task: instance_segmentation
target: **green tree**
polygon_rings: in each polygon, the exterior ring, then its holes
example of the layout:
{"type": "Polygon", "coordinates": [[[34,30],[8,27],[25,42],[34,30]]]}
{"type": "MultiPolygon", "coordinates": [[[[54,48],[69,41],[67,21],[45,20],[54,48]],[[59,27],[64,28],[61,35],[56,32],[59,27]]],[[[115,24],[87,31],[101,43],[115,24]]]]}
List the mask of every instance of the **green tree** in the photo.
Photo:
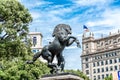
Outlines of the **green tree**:
{"type": "Polygon", "coordinates": [[[82,71],[78,70],[65,70],[65,72],[67,72],[72,73],[77,75],[85,80],[90,80],[82,71]]]}
{"type": "Polygon", "coordinates": [[[11,41],[12,40],[16,40],[17,37],[18,39],[18,37],[22,39],[27,35],[28,31],[29,31],[27,25],[28,27],[28,25],[32,20],[32,18],[30,14],[29,13],[28,9],[27,9],[16,0],[0,0],[0,24],[1,22],[0,27],[0,33],[3,35],[0,35],[2,41],[3,39],[4,41],[7,40],[11,41]]]}
{"type": "Polygon", "coordinates": [[[109,76],[104,79],[105,80],[113,80],[113,79],[112,75],[109,76]]]}
{"type": "Polygon", "coordinates": [[[29,13],[28,9],[27,9],[16,0],[0,0],[0,43],[1,43],[0,47],[0,51],[1,55],[0,56],[7,56],[7,57],[12,55],[17,56],[21,55],[23,53],[22,50],[24,49],[26,51],[25,47],[23,48],[19,46],[22,46],[25,44],[21,43],[21,41],[27,40],[25,39],[29,31],[28,26],[29,24],[32,20],[32,18],[30,14],[29,13]],[[20,43],[18,44],[15,43],[20,43]]]}
{"type": "Polygon", "coordinates": [[[29,65],[30,64],[25,64],[25,61],[31,59],[32,59],[33,53],[31,52],[30,45],[31,47],[30,41],[31,40],[27,39],[27,35],[29,31],[28,26],[29,24],[32,20],[32,18],[29,12],[21,3],[16,0],[0,0],[0,80],[33,80],[37,79],[42,75],[48,73],[49,73],[49,68],[43,63],[38,60],[33,64],[29,65]]]}

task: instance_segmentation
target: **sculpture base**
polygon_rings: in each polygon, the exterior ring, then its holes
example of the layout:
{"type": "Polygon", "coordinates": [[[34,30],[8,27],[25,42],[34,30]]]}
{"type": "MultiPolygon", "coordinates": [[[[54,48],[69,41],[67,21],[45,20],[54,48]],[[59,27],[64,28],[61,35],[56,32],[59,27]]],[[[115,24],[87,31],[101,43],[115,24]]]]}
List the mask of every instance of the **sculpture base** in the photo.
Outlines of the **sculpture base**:
{"type": "Polygon", "coordinates": [[[69,73],[60,73],[58,74],[53,74],[41,76],[43,77],[39,80],[85,80],[81,78],[75,74],[69,73]]]}

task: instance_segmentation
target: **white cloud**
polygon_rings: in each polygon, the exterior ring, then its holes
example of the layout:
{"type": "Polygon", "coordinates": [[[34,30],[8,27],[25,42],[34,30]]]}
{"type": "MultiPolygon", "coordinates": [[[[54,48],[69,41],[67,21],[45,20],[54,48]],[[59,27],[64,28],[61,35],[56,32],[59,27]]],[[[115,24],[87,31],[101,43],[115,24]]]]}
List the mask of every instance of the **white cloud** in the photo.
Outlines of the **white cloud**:
{"type": "Polygon", "coordinates": [[[118,25],[120,29],[120,21],[119,23],[120,19],[120,10],[118,9],[112,10],[114,9],[107,9],[101,14],[101,18],[99,19],[100,18],[96,18],[96,20],[92,21],[88,20],[90,21],[86,22],[86,26],[87,25],[91,27],[100,26],[115,27],[118,28],[118,25]]]}
{"type": "Polygon", "coordinates": [[[42,6],[44,5],[48,5],[53,3],[47,1],[41,0],[18,0],[25,5],[25,7],[29,8],[29,9],[42,6]]]}
{"type": "MultiPolygon", "coordinates": [[[[110,1],[111,3],[111,0],[107,1],[109,0],[70,0],[74,2],[73,3],[77,4],[81,6],[91,6],[98,5],[96,6],[100,5],[105,5],[104,6],[108,4],[110,1]]],[[[103,6],[101,6],[101,7],[102,7],[103,6]]]]}
{"type": "Polygon", "coordinates": [[[43,16],[39,13],[37,12],[30,12],[32,17],[34,18],[32,19],[38,19],[43,16]]]}
{"type": "Polygon", "coordinates": [[[108,26],[112,27],[110,26],[114,24],[113,20],[107,19],[103,20],[105,19],[101,20],[95,21],[90,21],[85,24],[91,27],[96,26],[102,26],[105,25],[103,26],[108,26]]]}
{"type": "Polygon", "coordinates": [[[120,26],[120,9],[108,9],[110,10],[106,10],[103,14],[103,17],[106,19],[108,19],[112,21],[112,24],[110,25],[115,26],[117,26],[115,27],[120,26]]]}

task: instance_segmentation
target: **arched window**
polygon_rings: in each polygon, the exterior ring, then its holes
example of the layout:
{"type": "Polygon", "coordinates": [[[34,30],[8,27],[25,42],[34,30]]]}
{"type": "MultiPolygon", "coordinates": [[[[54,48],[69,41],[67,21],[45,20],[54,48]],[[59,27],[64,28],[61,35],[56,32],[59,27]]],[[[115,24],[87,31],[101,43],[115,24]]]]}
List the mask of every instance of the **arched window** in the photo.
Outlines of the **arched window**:
{"type": "Polygon", "coordinates": [[[37,37],[33,37],[33,45],[35,46],[37,43],[37,37]]]}

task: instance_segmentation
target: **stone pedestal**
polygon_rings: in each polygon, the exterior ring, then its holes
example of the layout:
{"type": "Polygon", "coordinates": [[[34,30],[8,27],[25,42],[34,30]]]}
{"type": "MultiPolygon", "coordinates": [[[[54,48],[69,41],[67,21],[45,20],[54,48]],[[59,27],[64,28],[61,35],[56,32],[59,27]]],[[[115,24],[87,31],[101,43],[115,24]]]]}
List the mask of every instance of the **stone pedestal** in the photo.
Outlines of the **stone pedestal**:
{"type": "Polygon", "coordinates": [[[41,76],[43,77],[39,80],[85,80],[76,75],[71,73],[60,73],[58,74],[53,74],[41,76]]]}

